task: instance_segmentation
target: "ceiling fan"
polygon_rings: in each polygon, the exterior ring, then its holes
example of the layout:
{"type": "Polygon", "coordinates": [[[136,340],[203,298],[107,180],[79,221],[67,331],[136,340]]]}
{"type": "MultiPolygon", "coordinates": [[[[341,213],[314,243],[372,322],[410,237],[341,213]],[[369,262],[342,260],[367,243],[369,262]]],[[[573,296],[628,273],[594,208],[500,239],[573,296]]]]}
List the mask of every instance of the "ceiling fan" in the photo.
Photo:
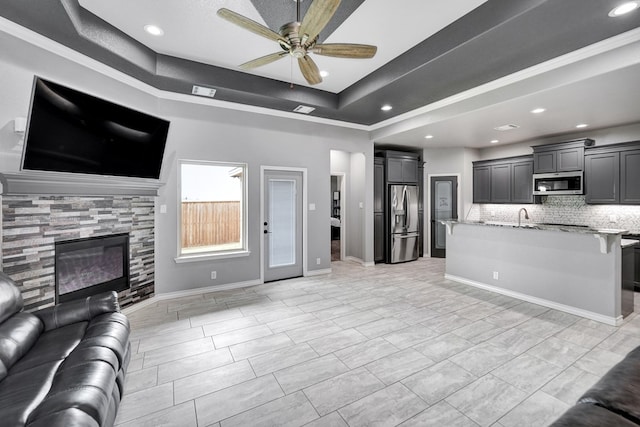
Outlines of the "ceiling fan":
{"type": "Polygon", "coordinates": [[[284,24],[277,33],[265,26],[237,13],[225,8],[218,9],[217,14],[224,19],[232,23],[278,43],[283,51],[270,54],[250,61],[240,65],[240,69],[251,69],[266,65],[289,55],[297,60],[303,76],[309,84],[313,85],[323,82],[318,66],[308,54],[312,52],[318,55],[345,58],[373,58],[378,48],[371,45],[342,43],[338,44],[317,44],[318,36],[330,20],[340,4],[341,0],[313,0],[303,20],[300,22],[300,0],[295,0],[296,4],[297,18],[295,22],[284,24]]]}

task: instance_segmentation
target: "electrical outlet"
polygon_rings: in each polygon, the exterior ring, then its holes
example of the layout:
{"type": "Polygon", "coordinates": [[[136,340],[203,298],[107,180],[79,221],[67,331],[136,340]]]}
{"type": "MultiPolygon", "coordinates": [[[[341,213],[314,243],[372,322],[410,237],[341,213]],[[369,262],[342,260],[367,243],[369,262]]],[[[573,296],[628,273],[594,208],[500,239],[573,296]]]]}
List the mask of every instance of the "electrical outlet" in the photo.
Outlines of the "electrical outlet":
{"type": "Polygon", "coordinates": [[[211,280],[215,280],[217,277],[217,272],[215,271],[211,271],[211,280]]]}
{"type": "Polygon", "coordinates": [[[499,272],[495,271],[493,273],[493,279],[495,280],[499,280],[499,272]]]}
{"type": "Polygon", "coordinates": [[[609,221],[612,223],[616,223],[617,221],[617,216],[615,215],[610,215],[609,217],[609,221]]]}
{"type": "Polygon", "coordinates": [[[317,258],[316,260],[316,264],[319,265],[321,264],[321,258],[317,258]]]}

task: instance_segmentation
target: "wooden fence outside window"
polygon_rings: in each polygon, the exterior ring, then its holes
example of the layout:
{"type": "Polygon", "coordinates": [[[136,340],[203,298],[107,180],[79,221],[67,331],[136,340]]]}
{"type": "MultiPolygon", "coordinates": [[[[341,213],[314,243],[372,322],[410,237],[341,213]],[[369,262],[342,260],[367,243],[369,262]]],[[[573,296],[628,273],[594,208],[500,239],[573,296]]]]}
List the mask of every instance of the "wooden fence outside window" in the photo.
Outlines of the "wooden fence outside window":
{"type": "Polygon", "coordinates": [[[240,218],[241,210],[239,201],[217,201],[215,202],[182,202],[181,212],[182,230],[182,248],[188,248],[193,247],[218,245],[239,242],[241,237],[240,232],[241,222],[240,218]]]}

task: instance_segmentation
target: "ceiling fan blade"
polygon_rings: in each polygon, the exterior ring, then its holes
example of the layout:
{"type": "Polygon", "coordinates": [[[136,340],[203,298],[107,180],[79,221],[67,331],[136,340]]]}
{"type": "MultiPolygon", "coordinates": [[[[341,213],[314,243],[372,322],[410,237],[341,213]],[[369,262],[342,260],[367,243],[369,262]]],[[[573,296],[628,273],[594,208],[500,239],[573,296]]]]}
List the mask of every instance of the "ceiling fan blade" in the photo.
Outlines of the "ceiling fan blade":
{"type": "Polygon", "coordinates": [[[289,54],[286,52],[277,52],[247,62],[240,65],[239,68],[246,70],[255,68],[263,66],[276,61],[289,54]]]}
{"type": "Polygon", "coordinates": [[[274,41],[277,41],[283,39],[281,35],[273,31],[267,27],[244,16],[225,8],[222,8],[217,11],[217,15],[226,20],[232,23],[259,35],[274,41]]]}
{"type": "Polygon", "coordinates": [[[316,45],[312,48],[312,52],[319,55],[344,58],[371,58],[377,53],[377,47],[372,45],[354,44],[348,44],[320,44],[316,45]]]}
{"type": "Polygon", "coordinates": [[[313,85],[318,84],[322,82],[322,78],[318,67],[314,61],[307,55],[304,56],[298,59],[299,66],[303,75],[309,84],[313,85]]]}
{"type": "Polygon", "coordinates": [[[341,0],[314,0],[310,6],[301,24],[299,31],[301,38],[306,34],[308,36],[307,40],[311,41],[315,39],[332,17],[340,4],[341,0]]]}

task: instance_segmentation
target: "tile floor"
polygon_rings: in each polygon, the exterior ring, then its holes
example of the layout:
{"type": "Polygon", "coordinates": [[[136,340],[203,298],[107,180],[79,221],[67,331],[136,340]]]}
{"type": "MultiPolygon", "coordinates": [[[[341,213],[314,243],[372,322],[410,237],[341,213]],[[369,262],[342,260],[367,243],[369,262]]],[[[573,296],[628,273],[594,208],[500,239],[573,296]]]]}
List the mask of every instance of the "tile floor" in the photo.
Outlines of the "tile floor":
{"type": "Polygon", "coordinates": [[[229,290],[158,302],[130,314],[133,356],[129,368],[125,394],[115,423],[119,426],[396,426],[545,426],[558,417],[594,382],[640,342],[640,317],[629,316],[621,327],[613,327],[446,280],[443,260],[426,258],[410,263],[365,268],[349,262],[333,262],[331,275],[294,279],[236,290],[229,290]]]}

